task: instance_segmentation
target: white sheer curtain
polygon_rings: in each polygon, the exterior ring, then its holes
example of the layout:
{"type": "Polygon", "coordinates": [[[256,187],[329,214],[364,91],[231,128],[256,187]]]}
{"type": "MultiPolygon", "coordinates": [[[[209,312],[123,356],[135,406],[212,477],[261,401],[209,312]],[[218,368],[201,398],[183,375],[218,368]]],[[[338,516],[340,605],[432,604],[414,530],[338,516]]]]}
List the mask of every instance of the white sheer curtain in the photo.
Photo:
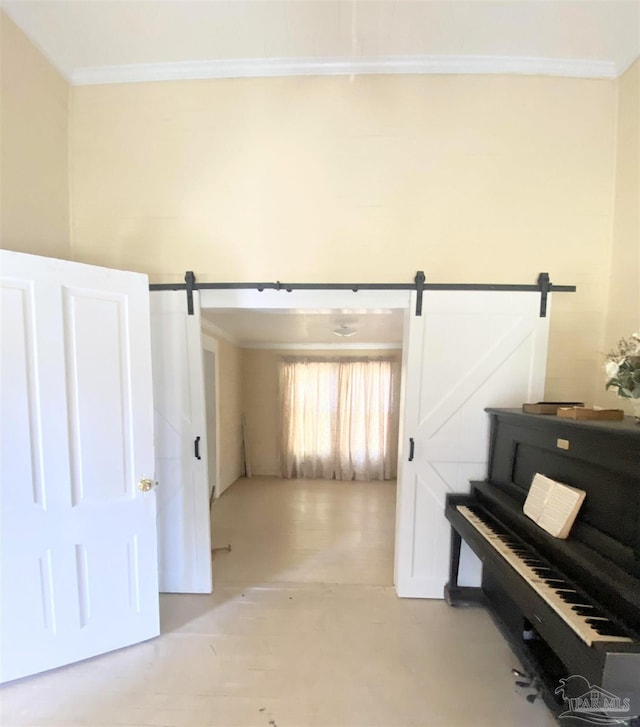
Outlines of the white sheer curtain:
{"type": "Polygon", "coordinates": [[[280,363],[281,441],[282,476],[349,480],[391,479],[396,477],[398,425],[397,401],[398,397],[398,362],[391,359],[323,359],[285,360],[280,363]]]}

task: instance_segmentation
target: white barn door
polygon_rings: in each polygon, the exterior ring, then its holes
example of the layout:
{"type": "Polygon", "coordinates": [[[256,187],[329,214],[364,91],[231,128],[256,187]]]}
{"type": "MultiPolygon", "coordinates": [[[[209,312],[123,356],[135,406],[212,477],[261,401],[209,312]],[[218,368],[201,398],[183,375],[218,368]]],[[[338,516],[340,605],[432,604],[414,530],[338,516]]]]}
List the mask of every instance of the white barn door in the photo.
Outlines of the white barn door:
{"type": "Polygon", "coordinates": [[[207,451],[206,410],[204,383],[199,293],[194,291],[194,315],[187,315],[186,291],[154,291],[150,295],[156,446],[156,470],[158,482],[158,535],[160,592],[181,593],[210,593],[212,589],[212,575],[207,451]]]}
{"type": "Polygon", "coordinates": [[[525,401],[537,401],[543,398],[547,348],[548,318],[539,317],[540,294],[535,292],[451,291],[425,291],[423,299],[423,315],[415,316],[415,307],[407,312],[404,347],[405,383],[405,408],[401,431],[401,459],[399,464],[396,524],[395,583],[399,597],[442,598],[448,574],[450,530],[444,515],[445,497],[448,492],[468,492],[470,480],[485,478],[488,449],[489,419],[484,407],[519,407],[525,401]],[[410,438],[413,442],[413,459],[409,462],[410,438]]]}
{"type": "Polygon", "coordinates": [[[1,556],[0,681],[6,681],[43,671],[145,640],[159,634],[152,397],[147,276],[6,251],[0,251],[1,305],[0,345],[1,445],[0,493],[1,519],[1,556]]]}

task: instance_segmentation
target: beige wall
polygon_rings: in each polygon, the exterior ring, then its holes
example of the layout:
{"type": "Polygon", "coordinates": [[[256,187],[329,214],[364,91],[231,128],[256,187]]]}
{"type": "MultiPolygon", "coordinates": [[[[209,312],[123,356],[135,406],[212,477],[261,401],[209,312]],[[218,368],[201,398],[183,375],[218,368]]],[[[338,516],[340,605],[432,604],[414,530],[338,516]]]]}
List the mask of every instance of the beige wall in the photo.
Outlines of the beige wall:
{"type": "Polygon", "coordinates": [[[252,472],[257,475],[277,476],[280,472],[278,461],[279,422],[278,413],[278,358],[286,352],[260,349],[243,349],[242,374],[243,405],[246,421],[249,455],[252,472]]]}
{"type": "Polygon", "coordinates": [[[243,349],[242,362],[242,378],[243,408],[246,418],[251,468],[253,474],[279,476],[279,392],[278,363],[282,356],[326,356],[347,358],[357,356],[393,356],[400,362],[402,351],[382,350],[338,350],[334,349],[320,350],[289,350],[243,349]]]}
{"type": "Polygon", "coordinates": [[[68,144],[69,85],[9,18],[0,9],[0,135],[0,244],[2,248],[56,257],[71,258],[69,222],[68,144]]]}
{"type": "MultiPolygon", "coordinates": [[[[606,322],[602,351],[606,352],[615,347],[618,340],[640,330],[640,60],[636,62],[618,81],[618,104],[616,150],[616,165],[613,232],[613,240],[611,252],[610,282],[606,322]]],[[[602,405],[625,406],[625,400],[618,397],[612,392],[604,393],[604,377],[601,360],[597,368],[596,379],[596,400],[602,405]]],[[[630,414],[632,409],[627,403],[625,407],[630,414]]]]}
{"type": "Polygon", "coordinates": [[[187,81],[73,88],[72,142],[73,234],[79,260],[146,271],[158,282],[182,279],[185,269],[193,269],[201,280],[409,281],[420,267],[431,281],[532,283],[540,271],[549,271],[553,282],[578,284],[578,294],[556,296],[550,343],[547,397],[590,397],[608,300],[602,272],[608,269],[611,237],[616,91],[615,81],[499,76],[371,76],[187,81]]]}
{"type": "Polygon", "coordinates": [[[201,280],[346,280],[407,281],[422,267],[431,281],[532,282],[539,271],[548,270],[554,282],[578,284],[578,294],[555,296],[547,382],[547,397],[588,398],[600,394],[602,352],[634,323],[625,301],[639,286],[632,273],[637,237],[637,114],[638,64],[618,81],[496,76],[395,76],[249,79],[171,82],[73,88],[69,119],[69,86],[7,17],[0,12],[2,40],[2,219],[0,231],[3,247],[70,258],[68,177],[71,181],[73,257],[78,260],[148,272],[156,282],[181,279],[186,269],[194,269],[201,280]]]}
{"type": "Polygon", "coordinates": [[[244,473],[241,424],[242,406],[242,361],[243,353],[241,349],[223,339],[218,338],[219,398],[219,440],[220,444],[219,461],[220,482],[217,494],[220,495],[244,473]]]}

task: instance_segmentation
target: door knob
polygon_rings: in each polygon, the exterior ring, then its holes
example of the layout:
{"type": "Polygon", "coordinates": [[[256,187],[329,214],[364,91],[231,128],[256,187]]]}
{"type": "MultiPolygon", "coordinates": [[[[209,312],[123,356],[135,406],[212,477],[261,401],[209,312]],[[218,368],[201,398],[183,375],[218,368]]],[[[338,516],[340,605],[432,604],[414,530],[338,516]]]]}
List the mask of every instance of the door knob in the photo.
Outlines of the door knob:
{"type": "Polygon", "coordinates": [[[148,492],[152,489],[154,485],[154,481],[150,479],[141,479],[138,483],[138,489],[144,492],[148,492]]]}

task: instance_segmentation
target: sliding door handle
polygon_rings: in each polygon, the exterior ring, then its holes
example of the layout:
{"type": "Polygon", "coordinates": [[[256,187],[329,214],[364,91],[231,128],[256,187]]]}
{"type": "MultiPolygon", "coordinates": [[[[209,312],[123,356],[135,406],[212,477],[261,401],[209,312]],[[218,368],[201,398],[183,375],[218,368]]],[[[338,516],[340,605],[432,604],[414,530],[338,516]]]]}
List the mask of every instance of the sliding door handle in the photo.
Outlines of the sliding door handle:
{"type": "Polygon", "coordinates": [[[409,438],[409,454],[408,461],[413,461],[414,455],[414,453],[415,443],[413,438],[409,438]]]}
{"type": "Polygon", "coordinates": [[[194,450],[195,458],[199,460],[201,459],[200,452],[200,446],[199,448],[200,440],[200,436],[197,436],[194,442],[194,450]]]}

